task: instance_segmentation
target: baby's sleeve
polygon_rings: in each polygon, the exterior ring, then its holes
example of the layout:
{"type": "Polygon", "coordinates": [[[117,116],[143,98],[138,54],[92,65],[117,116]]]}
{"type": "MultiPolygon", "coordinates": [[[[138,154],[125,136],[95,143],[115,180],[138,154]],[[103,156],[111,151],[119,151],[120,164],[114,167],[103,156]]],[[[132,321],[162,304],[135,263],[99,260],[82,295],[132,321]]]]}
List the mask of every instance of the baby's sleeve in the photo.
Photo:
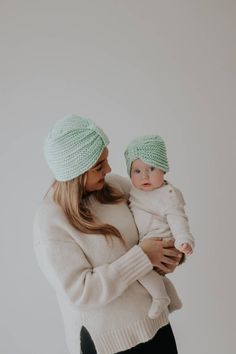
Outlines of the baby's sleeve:
{"type": "Polygon", "coordinates": [[[195,244],[194,239],[191,233],[188,218],[185,212],[185,202],[181,191],[171,185],[168,189],[168,203],[166,204],[165,215],[167,219],[168,224],[175,239],[175,246],[178,250],[183,243],[189,243],[193,250],[195,244]]]}

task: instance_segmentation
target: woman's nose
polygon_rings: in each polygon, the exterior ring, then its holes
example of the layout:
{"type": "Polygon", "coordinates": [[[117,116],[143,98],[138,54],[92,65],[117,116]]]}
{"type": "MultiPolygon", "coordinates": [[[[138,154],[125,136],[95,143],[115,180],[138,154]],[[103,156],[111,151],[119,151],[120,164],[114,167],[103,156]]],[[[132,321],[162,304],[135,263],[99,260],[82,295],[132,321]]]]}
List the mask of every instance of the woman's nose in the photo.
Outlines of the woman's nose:
{"type": "Polygon", "coordinates": [[[110,173],[111,172],[111,168],[109,164],[108,162],[104,171],[104,174],[110,173]]]}

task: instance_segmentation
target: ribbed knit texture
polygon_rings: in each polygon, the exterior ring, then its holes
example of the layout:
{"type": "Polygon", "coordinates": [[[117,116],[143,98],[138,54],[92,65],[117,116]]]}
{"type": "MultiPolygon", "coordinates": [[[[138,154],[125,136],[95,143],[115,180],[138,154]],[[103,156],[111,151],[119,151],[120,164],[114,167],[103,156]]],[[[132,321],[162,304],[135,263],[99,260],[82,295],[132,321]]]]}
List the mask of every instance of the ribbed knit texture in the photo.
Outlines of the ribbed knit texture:
{"type": "Polygon", "coordinates": [[[115,353],[126,350],[126,348],[131,348],[137,345],[137,341],[146,342],[156,334],[157,330],[169,323],[168,318],[168,310],[164,310],[161,314],[157,319],[151,321],[148,317],[141,321],[137,321],[129,327],[116,329],[117,330],[111,330],[107,333],[103,335],[97,336],[95,335],[93,339],[96,343],[97,352],[100,354],[115,353]]]}
{"type": "Polygon", "coordinates": [[[49,167],[57,181],[67,181],[79,176],[91,168],[97,161],[102,153],[104,148],[108,145],[109,141],[104,132],[89,119],[80,117],[75,115],[71,115],[56,122],[56,123],[49,133],[44,144],[44,154],[49,167]]]}
{"type": "MultiPolygon", "coordinates": [[[[101,204],[95,198],[91,198],[90,208],[92,212],[101,222],[111,224],[117,228],[126,242],[122,243],[119,238],[112,236],[107,240],[104,235],[83,234],[70,225],[61,208],[53,202],[51,192],[47,197],[41,204],[36,214],[34,224],[35,250],[39,265],[45,276],[54,289],[57,295],[64,321],[68,346],[70,354],[80,354],[80,334],[81,326],[85,326],[93,339],[98,354],[112,354],[127,349],[152,338],[160,327],[168,324],[168,310],[166,310],[155,320],[148,318],[148,312],[151,302],[151,296],[143,286],[137,280],[149,273],[154,268],[147,256],[138,245],[138,232],[131,213],[126,202],[115,204],[101,204]]],[[[107,182],[120,189],[125,193],[127,189],[127,183],[123,183],[124,177],[110,175],[106,177],[107,182]]]]}
{"type": "Polygon", "coordinates": [[[165,172],[169,172],[169,167],[167,157],[166,147],[163,139],[158,135],[145,135],[135,139],[129,144],[124,153],[126,161],[127,169],[128,174],[130,175],[132,162],[137,159],[141,159],[144,162],[152,166],[159,168],[165,172]]]}

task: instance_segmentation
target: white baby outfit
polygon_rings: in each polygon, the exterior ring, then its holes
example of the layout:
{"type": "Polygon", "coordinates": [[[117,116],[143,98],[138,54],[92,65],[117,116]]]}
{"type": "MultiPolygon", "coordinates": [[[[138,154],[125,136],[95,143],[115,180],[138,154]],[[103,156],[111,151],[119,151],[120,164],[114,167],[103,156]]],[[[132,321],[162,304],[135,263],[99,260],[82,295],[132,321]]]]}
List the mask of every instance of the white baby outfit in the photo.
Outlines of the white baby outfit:
{"type": "MultiPolygon", "coordinates": [[[[140,241],[146,238],[158,236],[164,238],[174,237],[175,241],[175,246],[178,250],[182,244],[186,243],[190,244],[193,250],[194,244],[194,240],[189,227],[188,219],[184,209],[185,203],[181,191],[165,180],[165,184],[161,187],[150,191],[143,191],[132,186],[130,193],[130,208],[133,214],[140,236],[140,241]]],[[[149,291],[153,298],[153,302],[149,312],[149,317],[154,318],[160,314],[164,307],[168,305],[170,312],[176,309],[181,308],[182,304],[178,297],[174,286],[168,278],[161,276],[153,270],[139,280],[144,287],[149,291]]]]}

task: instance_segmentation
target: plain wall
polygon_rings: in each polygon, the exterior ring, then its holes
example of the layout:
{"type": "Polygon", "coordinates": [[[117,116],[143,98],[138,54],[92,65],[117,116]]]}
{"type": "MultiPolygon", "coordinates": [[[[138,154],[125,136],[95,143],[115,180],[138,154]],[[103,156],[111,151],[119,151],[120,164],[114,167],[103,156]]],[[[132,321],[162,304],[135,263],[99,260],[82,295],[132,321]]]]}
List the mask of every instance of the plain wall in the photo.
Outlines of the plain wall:
{"type": "Polygon", "coordinates": [[[186,209],[196,241],[195,254],[171,276],[184,302],[184,308],[170,316],[180,354],[232,354],[236,353],[235,338],[235,299],[236,295],[235,274],[235,164],[236,40],[236,1],[190,0],[169,1],[139,0],[62,1],[50,0],[2,0],[0,4],[0,36],[1,40],[0,73],[1,100],[0,111],[1,227],[0,262],[0,354],[67,354],[62,320],[54,292],[40,271],[34,256],[32,222],[37,206],[51,183],[52,176],[43,158],[42,145],[47,132],[56,120],[72,112],[93,119],[110,137],[110,162],[114,172],[126,175],[123,151],[129,141],[138,135],[155,132],[163,136],[167,144],[170,167],[168,179],[182,190],[187,204],[186,209]]]}

